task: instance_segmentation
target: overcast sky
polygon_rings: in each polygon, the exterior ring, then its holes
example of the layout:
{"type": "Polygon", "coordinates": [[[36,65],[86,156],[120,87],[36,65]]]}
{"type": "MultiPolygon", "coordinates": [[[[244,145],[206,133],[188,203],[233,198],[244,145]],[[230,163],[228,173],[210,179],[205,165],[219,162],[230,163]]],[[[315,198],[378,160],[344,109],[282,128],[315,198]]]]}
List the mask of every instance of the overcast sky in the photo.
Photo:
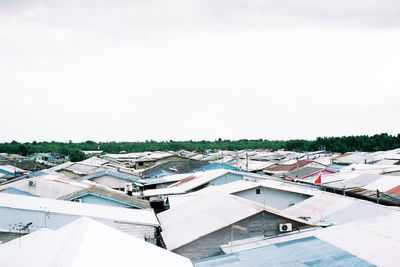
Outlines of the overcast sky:
{"type": "Polygon", "coordinates": [[[383,133],[400,134],[400,2],[396,0],[296,1],[254,0],[218,0],[180,1],[150,0],[44,1],[0,0],[0,142],[19,141],[86,141],[196,140],[233,139],[313,139],[319,136],[335,136],[383,133]]]}

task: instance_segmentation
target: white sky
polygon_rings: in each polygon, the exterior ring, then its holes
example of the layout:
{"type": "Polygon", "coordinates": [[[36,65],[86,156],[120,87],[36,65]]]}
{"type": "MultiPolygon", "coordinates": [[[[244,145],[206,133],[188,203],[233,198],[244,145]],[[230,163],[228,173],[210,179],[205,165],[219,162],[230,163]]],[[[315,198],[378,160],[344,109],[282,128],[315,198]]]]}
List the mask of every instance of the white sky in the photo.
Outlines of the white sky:
{"type": "Polygon", "coordinates": [[[400,2],[386,0],[306,1],[284,0],[229,0],[168,1],[164,0],[34,1],[0,0],[0,129],[0,142],[44,140],[103,141],[186,140],[242,139],[312,139],[318,136],[335,136],[382,133],[397,134],[400,130],[398,118],[400,114],[400,2]]]}

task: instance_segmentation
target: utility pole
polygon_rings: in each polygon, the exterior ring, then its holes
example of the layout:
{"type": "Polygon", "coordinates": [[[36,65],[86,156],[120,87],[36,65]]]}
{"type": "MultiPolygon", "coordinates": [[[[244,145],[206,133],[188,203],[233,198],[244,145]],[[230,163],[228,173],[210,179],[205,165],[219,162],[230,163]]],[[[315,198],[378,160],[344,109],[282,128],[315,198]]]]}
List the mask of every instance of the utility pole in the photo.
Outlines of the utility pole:
{"type": "Polygon", "coordinates": [[[248,154],[246,151],[246,170],[248,173],[248,154]]]}

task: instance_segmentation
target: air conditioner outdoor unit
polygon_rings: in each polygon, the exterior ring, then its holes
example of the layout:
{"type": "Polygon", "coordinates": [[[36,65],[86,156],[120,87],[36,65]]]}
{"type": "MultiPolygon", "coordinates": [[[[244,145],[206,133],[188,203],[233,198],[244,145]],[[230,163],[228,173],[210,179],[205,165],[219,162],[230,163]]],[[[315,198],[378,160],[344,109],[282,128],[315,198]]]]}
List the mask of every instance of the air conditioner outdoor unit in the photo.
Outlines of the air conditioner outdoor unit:
{"type": "Polygon", "coordinates": [[[279,224],[279,232],[288,232],[292,231],[292,224],[290,223],[282,223],[284,224],[279,224]]]}

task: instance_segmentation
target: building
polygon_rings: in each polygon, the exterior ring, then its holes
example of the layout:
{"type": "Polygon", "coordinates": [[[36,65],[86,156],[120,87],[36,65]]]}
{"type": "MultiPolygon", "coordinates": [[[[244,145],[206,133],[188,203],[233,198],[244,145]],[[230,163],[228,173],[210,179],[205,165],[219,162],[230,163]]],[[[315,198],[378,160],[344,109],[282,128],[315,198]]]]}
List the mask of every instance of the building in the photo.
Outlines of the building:
{"type": "Polygon", "coordinates": [[[120,266],[193,266],[190,260],[144,241],[143,239],[139,239],[91,219],[83,217],[76,220],[56,230],[45,228],[41,228],[40,230],[4,244],[0,246],[0,261],[4,267],[11,266],[15,267],[32,266],[50,267],[57,266],[95,266],[99,267],[120,266]]]}
{"type": "Polygon", "coordinates": [[[0,198],[0,231],[10,233],[24,233],[33,232],[44,227],[52,229],[57,229],[83,216],[91,218],[139,238],[144,239],[155,244],[157,241],[159,223],[152,209],[130,209],[83,203],[52,199],[11,194],[1,193],[0,198]],[[28,224],[29,228],[23,229],[28,224]]]}

